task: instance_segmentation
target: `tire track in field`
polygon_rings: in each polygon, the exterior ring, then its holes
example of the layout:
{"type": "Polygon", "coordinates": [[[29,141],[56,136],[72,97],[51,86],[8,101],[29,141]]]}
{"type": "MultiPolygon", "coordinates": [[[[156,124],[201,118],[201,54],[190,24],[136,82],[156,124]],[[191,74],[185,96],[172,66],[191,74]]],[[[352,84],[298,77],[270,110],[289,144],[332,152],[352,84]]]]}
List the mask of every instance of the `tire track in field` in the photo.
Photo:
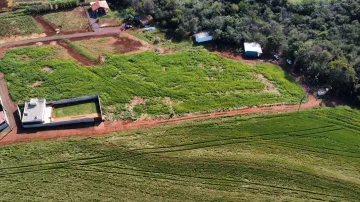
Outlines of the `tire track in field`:
{"type": "MultiPolygon", "coordinates": [[[[29,165],[13,167],[1,168],[0,171],[0,176],[33,172],[45,171],[53,169],[59,169],[74,165],[91,165],[98,164],[126,159],[144,155],[149,154],[155,154],[164,153],[185,151],[204,148],[217,147],[225,145],[245,143],[259,141],[269,140],[283,138],[284,133],[289,135],[290,131],[288,132],[280,133],[249,136],[245,137],[231,138],[201,142],[191,143],[192,144],[175,145],[167,147],[150,148],[138,149],[131,150],[126,152],[109,155],[87,158],[65,161],[57,162],[53,162],[41,164],[29,165]],[[270,135],[280,135],[277,137],[266,137],[270,135]],[[265,136],[266,138],[262,138],[265,136]]],[[[291,135],[294,136],[300,136],[317,134],[332,131],[341,130],[338,128],[327,129],[329,130],[318,132],[309,132],[306,134],[291,135]]],[[[314,128],[306,130],[301,130],[301,132],[314,130],[314,128]]],[[[320,127],[315,129],[322,129],[325,127],[320,127]]]]}
{"type": "MultiPolygon", "coordinates": [[[[133,149],[123,153],[130,153],[134,152],[150,150],[157,149],[167,149],[179,147],[183,146],[187,146],[201,144],[215,142],[227,140],[240,139],[246,139],[256,137],[262,137],[272,135],[287,133],[299,132],[308,131],[327,128],[336,126],[334,125],[328,125],[324,126],[313,128],[304,129],[300,130],[282,131],[278,131],[274,133],[269,133],[257,135],[239,137],[237,138],[228,138],[218,139],[207,141],[203,141],[187,144],[183,144],[167,146],[152,148],[133,149]]],[[[92,157],[81,158],[70,160],[58,161],[46,163],[36,164],[27,165],[10,167],[6,167],[0,168],[0,171],[10,169],[33,167],[45,165],[62,164],[73,163],[90,160],[95,160],[109,157],[113,157],[114,155],[118,155],[119,153],[116,154],[104,155],[92,157]]]]}
{"type": "Polygon", "coordinates": [[[202,177],[199,176],[185,175],[173,173],[168,173],[136,169],[127,168],[109,167],[102,168],[98,166],[94,168],[83,168],[80,166],[73,168],[66,168],[68,169],[89,172],[93,172],[109,174],[122,175],[126,175],[136,177],[141,177],[153,179],[174,181],[193,184],[196,183],[208,185],[223,186],[227,186],[237,188],[250,188],[245,186],[252,185],[256,187],[251,187],[251,189],[255,189],[261,191],[265,188],[276,189],[284,191],[289,191],[296,194],[300,194],[298,192],[320,196],[332,197],[344,199],[356,199],[356,197],[351,197],[342,195],[330,194],[314,191],[303,189],[294,188],[269,184],[257,182],[253,182],[246,180],[239,180],[224,178],[202,177]]]}

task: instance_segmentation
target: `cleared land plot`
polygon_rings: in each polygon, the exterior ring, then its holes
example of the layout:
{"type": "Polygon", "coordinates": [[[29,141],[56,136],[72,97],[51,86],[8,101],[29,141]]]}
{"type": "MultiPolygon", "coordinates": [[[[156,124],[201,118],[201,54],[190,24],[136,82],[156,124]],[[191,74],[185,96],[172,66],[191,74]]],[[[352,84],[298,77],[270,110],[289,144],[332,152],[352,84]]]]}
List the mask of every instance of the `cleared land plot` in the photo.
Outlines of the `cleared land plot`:
{"type": "Polygon", "coordinates": [[[33,97],[45,97],[49,100],[57,100],[96,94],[101,97],[105,114],[113,114],[115,119],[127,118],[131,112],[128,106],[135,96],[145,99],[145,107],[138,106],[137,111],[143,113],[149,113],[153,115],[170,114],[173,107],[175,114],[194,112],[202,112],[229,109],[275,103],[297,103],[304,93],[302,87],[289,75],[284,72],[280,67],[267,63],[252,66],[227,59],[201,49],[180,52],[175,54],[160,55],[152,52],[146,52],[130,55],[113,55],[108,57],[102,66],[90,68],[82,66],[71,60],[55,58],[56,47],[43,46],[41,47],[23,47],[8,50],[0,65],[0,71],[4,73],[9,86],[10,93],[13,100],[20,103],[33,97]],[[280,93],[274,93],[267,91],[264,82],[256,77],[256,74],[262,74],[280,93]],[[42,82],[40,86],[29,87],[37,81],[42,82]],[[51,68],[51,72],[44,71],[44,67],[51,68]],[[172,101],[167,102],[165,98],[172,101]]]}
{"type": "Polygon", "coordinates": [[[103,137],[79,138],[49,142],[37,142],[4,147],[0,147],[0,180],[2,187],[0,194],[4,201],[18,200],[35,201],[40,200],[83,201],[208,201],[357,201],[360,197],[360,152],[359,143],[360,115],[359,111],[342,108],[330,109],[324,109],[285,114],[253,117],[240,117],[196,123],[180,126],[113,133],[103,137]]]}
{"type": "Polygon", "coordinates": [[[157,29],[158,30],[143,32],[145,31],[131,31],[131,34],[138,38],[156,46],[172,50],[181,50],[191,48],[193,45],[193,41],[190,39],[178,40],[170,35],[169,33],[167,36],[166,31],[165,31],[157,29]]]}
{"type": "Polygon", "coordinates": [[[18,17],[4,18],[0,18],[0,23],[1,27],[0,32],[0,37],[7,37],[17,35],[28,35],[36,33],[41,33],[42,29],[31,16],[16,16],[18,17]]]}
{"type": "Polygon", "coordinates": [[[88,52],[89,57],[93,58],[97,58],[101,56],[106,56],[118,53],[127,53],[140,50],[143,48],[140,42],[124,37],[105,37],[101,38],[86,38],[82,40],[73,40],[73,42],[71,42],[85,51],[88,52]]]}
{"type": "Polygon", "coordinates": [[[89,23],[85,13],[84,14],[83,8],[76,8],[70,11],[61,11],[47,14],[43,15],[43,18],[50,23],[52,23],[59,27],[62,32],[70,32],[83,31],[87,31],[89,28],[89,23]]]}
{"type": "Polygon", "coordinates": [[[98,113],[97,106],[95,102],[91,102],[87,103],[84,103],[66,106],[65,106],[58,108],[54,108],[53,111],[55,117],[57,118],[73,116],[81,115],[98,113]]]}

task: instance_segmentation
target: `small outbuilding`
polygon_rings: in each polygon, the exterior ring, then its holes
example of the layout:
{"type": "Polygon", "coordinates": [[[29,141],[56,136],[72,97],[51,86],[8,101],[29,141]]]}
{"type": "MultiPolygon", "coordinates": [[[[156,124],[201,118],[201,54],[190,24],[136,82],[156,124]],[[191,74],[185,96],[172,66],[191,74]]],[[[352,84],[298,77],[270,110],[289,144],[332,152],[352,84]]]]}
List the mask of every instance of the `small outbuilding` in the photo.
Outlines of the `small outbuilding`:
{"type": "Polygon", "coordinates": [[[197,34],[195,34],[195,39],[197,43],[200,43],[209,41],[213,40],[213,37],[207,32],[201,32],[197,34]]]}
{"type": "Polygon", "coordinates": [[[137,18],[137,19],[141,25],[142,26],[144,27],[147,26],[153,22],[153,17],[151,15],[147,15],[145,16],[141,16],[137,18]]]}
{"type": "Polygon", "coordinates": [[[260,44],[259,44],[255,42],[245,42],[244,45],[244,52],[245,56],[254,57],[258,57],[263,53],[261,48],[260,44]]]}
{"type": "Polygon", "coordinates": [[[91,4],[91,8],[93,12],[94,12],[98,15],[106,15],[109,11],[109,7],[106,1],[96,1],[91,4]]]}

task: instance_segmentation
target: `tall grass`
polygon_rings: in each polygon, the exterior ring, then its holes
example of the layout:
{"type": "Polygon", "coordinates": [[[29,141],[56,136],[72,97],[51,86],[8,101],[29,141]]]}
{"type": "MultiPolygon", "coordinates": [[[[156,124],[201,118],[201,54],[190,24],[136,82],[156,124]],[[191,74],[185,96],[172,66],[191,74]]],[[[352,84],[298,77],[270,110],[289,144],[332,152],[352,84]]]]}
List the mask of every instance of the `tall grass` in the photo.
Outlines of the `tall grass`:
{"type": "MultiPolygon", "coordinates": [[[[164,104],[164,98],[169,97],[177,114],[239,108],[245,106],[289,102],[287,103],[297,102],[304,93],[301,87],[288,75],[283,72],[279,66],[264,64],[254,67],[224,58],[212,53],[202,50],[183,51],[175,54],[161,55],[150,52],[146,52],[133,55],[117,55],[109,56],[104,65],[93,68],[85,67],[67,59],[58,59],[54,55],[57,50],[53,47],[44,46],[42,47],[27,47],[10,49],[0,63],[0,70],[6,74],[5,78],[8,82],[11,96],[16,102],[22,102],[32,97],[43,97],[50,100],[55,100],[88,95],[99,94],[103,102],[105,112],[117,114],[121,113],[116,106],[129,103],[135,95],[147,100],[146,108],[148,113],[157,115],[169,112],[169,105],[164,104]],[[264,83],[254,77],[255,73],[260,73],[272,81],[281,93],[280,95],[264,91],[264,83]],[[42,81],[42,85],[32,88],[28,86],[37,81],[42,81]],[[49,67],[54,70],[51,74],[41,70],[45,67],[49,67]]],[[[93,60],[86,50],[73,46],[80,53],[93,60]]]]}

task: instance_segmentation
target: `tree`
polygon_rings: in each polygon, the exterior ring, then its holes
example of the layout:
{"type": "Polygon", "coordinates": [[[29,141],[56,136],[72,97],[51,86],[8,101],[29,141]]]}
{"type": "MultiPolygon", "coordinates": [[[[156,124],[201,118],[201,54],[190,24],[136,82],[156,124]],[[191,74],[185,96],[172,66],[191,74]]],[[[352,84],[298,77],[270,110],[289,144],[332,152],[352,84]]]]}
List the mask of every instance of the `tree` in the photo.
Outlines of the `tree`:
{"type": "Polygon", "coordinates": [[[144,10],[146,14],[154,14],[155,12],[155,5],[153,1],[154,0],[144,0],[143,7],[144,10]]]}

